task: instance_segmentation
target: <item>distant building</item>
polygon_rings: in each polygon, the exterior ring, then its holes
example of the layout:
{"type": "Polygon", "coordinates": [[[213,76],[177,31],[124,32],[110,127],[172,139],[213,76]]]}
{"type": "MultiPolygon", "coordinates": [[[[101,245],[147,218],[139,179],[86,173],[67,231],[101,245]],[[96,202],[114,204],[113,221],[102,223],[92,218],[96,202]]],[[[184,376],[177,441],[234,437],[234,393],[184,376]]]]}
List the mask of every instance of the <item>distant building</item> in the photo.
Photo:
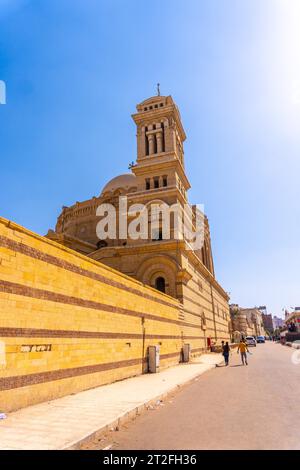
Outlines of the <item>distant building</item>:
{"type": "Polygon", "coordinates": [[[259,306],[258,308],[262,314],[267,314],[267,307],[265,306],[259,306]]]}
{"type": "Polygon", "coordinates": [[[288,309],[287,311],[285,308],[285,319],[287,319],[289,315],[288,309]]]}
{"type": "Polygon", "coordinates": [[[254,336],[265,335],[265,330],[264,326],[261,312],[258,308],[254,307],[255,308],[243,308],[241,309],[241,313],[246,315],[247,322],[249,334],[254,336]],[[250,330],[252,331],[250,334],[250,330]]]}
{"type": "Polygon", "coordinates": [[[269,331],[271,334],[274,330],[272,314],[263,313],[262,316],[262,318],[265,330],[269,331]]]}
{"type": "Polygon", "coordinates": [[[236,341],[242,336],[248,336],[252,335],[254,336],[265,335],[265,330],[262,317],[262,314],[259,308],[243,308],[236,304],[231,304],[230,309],[232,328],[233,339],[236,341]]]}
{"type": "Polygon", "coordinates": [[[296,307],[294,311],[287,316],[285,322],[287,326],[289,332],[300,332],[300,308],[298,307],[296,307]]]}
{"type": "Polygon", "coordinates": [[[282,328],[284,325],[284,321],[283,319],[276,316],[274,316],[273,319],[273,326],[274,330],[279,329],[277,328],[282,328]]]}

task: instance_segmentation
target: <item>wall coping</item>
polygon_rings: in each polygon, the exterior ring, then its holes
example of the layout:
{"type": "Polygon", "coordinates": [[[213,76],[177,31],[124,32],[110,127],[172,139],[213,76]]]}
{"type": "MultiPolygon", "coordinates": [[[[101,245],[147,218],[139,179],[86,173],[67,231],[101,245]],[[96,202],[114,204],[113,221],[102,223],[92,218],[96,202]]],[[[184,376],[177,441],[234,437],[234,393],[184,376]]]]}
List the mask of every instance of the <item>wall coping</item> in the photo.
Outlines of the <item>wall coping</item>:
{"type": "Polygon", "coordinates": [[[17,231],[23,233],[28,236],[40,241],[78,258],[90,263],[91,264],[128,281],[137,286],[142,287],[154,294],[154,297],[161,298],[165,298],[169,303],[171,300],[175,308],[181,305],[178,299],[173,298],[167,294],[160,292],[153,288],[123,273],[89,257],[75,251],[67,247],[34,232],[8,219],[6,219],[0,216],[0,224],[17,231]]]}

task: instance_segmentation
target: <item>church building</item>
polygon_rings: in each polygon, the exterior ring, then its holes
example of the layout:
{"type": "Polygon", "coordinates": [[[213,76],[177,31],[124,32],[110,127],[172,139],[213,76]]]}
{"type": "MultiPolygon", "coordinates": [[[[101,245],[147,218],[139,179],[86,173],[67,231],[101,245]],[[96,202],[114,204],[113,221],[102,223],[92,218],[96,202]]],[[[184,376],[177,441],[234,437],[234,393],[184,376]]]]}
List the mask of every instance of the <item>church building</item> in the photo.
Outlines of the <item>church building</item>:
{"type": "Polygon", "coordinates": [[[145,239],[132,239],[117,232],[117,236],[111,239],[99,239],[97,235],[97,226],[99,219],[97,208],[102,204],[112,204],[119,216],[120,204],[120,197],[127,196],[128,206],[135,204],[142,204],[147,207],[164,202],[169,206],[176,204],[184,207],[188,202],[188,192],[190,185],[185,169],[184,144],[186,137],[178,108],[171,96],[162,96],[158,95],[145,100],[136,106],[136,113],[131,116],[136,124],[137,147],[137,160],[130,165],[130,173],[125,173],[115,177],[105,185],[98,196],[82,202],[77,202],[69,207],[64,207],[58,218],[55,231],[49,230],[47,237],[138,280],[175,298],[180,302],[180,319],[188,325],[183,327],[182,335],[187,335],[191,340],[193,353],[205,352],[213,343],[229,340],[230,318],[228,301],[229,296],[216,280],[213,259],[208,219],[204,215],[203,244],[199,249],[192,249],[190,243],[185,238],[179,239],[174,236],[174,220],[171,224],[171,235],[169,239],[164,239],[160,225],[157,230],[145,239]]]}

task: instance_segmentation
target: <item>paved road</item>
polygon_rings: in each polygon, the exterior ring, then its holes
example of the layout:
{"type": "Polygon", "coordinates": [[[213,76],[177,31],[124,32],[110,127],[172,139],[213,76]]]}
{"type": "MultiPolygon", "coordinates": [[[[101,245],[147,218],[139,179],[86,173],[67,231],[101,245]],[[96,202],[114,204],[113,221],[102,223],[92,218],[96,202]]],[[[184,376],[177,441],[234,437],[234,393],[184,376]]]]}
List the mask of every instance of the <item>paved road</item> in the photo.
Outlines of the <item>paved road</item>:
{"type": "Polygon", "coordinates": [[[294,365],[291,360],[291,355],[295,350],[278,344],[266,343],[251,349],[248,366],[241,366],[236,350],[232,353],[229,367],[219,367],[208,372],[191,384],[186,386],[159,406],[145,412],[134,421],[114,432],[109,433],[104,440],[90,445],[90,449],[102,449],[110,446],[115,450],[140,449],[156,450],[167,449],[300,449],[300,365],[294,365]]]}

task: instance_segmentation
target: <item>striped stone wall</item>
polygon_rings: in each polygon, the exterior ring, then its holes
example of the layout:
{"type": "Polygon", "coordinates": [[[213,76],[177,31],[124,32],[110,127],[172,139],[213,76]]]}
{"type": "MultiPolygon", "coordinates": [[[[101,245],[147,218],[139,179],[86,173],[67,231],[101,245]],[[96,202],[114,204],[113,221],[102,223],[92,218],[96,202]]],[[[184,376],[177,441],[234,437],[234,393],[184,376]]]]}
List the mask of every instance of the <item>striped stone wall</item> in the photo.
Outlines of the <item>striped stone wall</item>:
{"type": "Polygon", "coordinates": [[[194,332],[198,331],[198,337],[190,341],[192,353],[194,355],[207,351],[208,339],[211,343],[221,345],[221,341],[230,341],[229,328],[230,315],[227,297],[225,293],[219,291],[219,286],[215,287],[210,277],[206,277],[199,269],[195,269],[190,263],[187,267],[191,277],[187,283],[182,285],[182,295],[180,299],[183,305],[183,309],[185,314],[184,319],[190,326],[184,327],[184,332],[187,337],[194,332]]]}
{"type": "Polygon", "coordinates": [[[0,218],[0,410],[5,412],[139,374],[147,369],[147,350],[149,345],[160,345],[162,368],[179,362],[183,342],[189,342],[193,337],[185,336],[190,324],[181,318],[179,302],[116,271],[4,219],[0,218]]]}

